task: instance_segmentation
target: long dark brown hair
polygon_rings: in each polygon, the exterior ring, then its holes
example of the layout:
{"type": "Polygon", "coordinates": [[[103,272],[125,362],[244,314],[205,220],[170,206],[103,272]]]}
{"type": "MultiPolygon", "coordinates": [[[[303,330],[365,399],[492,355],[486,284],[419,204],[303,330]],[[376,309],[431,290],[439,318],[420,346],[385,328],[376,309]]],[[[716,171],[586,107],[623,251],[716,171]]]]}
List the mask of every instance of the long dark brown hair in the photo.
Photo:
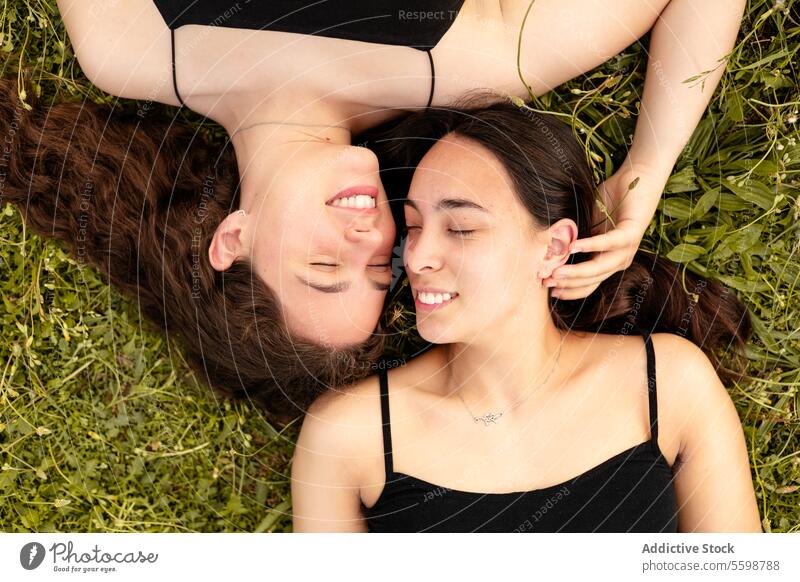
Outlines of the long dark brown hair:
{"type": "MultiPolygon", "coordinates": [[[[364,133],[357,138],[378,152],[384,172],[385,186],[401,193],[407,192],[414,169],[437,140],[451,133],[474,141],[491,151],[504,166],[514,185],[517,196],[539,227],[544,228],[567,217],[578,223],[578,238],[589,237],[596,190],[585,152],[569,126],[550,115],[541,114],[490,93],[479,91],[466,96],[447,108],[424,110],[364,133]]],[[[616,334],[639,333],[643,329],[652,332],[668,332],[682,335],[700,347],[716,367],[721,380],[727,385],[740,377],[746,365],[745,346],[753,330],[747,308],[730,290],[717,282],[682,269],[679,265],[656,254],[638,250],[630,267],[605,279],[587,299],[566,301],[551,297],[551,312],[558,328],[616,334]]],[[[572,264],[590,259],[589,253],[576,253],[569,258],[572,264]]],[[[403,220],[399,205],[393,209],[398,224],[403,220]]]]}
{"type": "MultiPolygon", "coordinates": [[[[270,419],[281,424],[303,413],[316,396],[333,386],[342,386],[368,375],[383,351],[383,334],[375,334],[362,344],[338,349],[304,341],[288,333],[277,296],[255,275],[247,261],[238,261],[224,273],[213,270],[207,254],[214,231],[224,217],[238,206],[239,175],[233,150],[226,144],[207,143],[195,130],[178,123],[139,116],[92,103],[61,103],[42,108],[34,101],[30,112],[21,105],[17,80],[0,79],[0,125],[4,146],[0,160],[0,202],[10,201],[18,207],[25,221],[38,234],[66,242],[78,260],[97,269],[107,282],[132,298],[149,321],[180,338],[188,361],[200,378],[223,396],[251,400],[265,411],[270,419]]],[[[29,86],[26,95],[35,95],[29,86]]]]}

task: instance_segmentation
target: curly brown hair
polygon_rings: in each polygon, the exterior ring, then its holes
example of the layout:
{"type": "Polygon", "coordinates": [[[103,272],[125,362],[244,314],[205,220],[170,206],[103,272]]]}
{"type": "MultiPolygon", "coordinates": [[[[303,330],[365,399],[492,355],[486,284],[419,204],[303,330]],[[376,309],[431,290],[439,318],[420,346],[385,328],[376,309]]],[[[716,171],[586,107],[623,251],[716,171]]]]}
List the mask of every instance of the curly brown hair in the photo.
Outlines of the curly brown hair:
{"type": "Polygon", "coordinates": [[[383,334],[377,333],[361,344],[339,348],[317,345],[294,336],[287,330],[276,294],[256,276],[247,261],[241,260],[222,273],[212,269],[207,252],[217,225],[238,205],[239,174],[232,147],[210,143],[186,125],[163,120],[147,119],[108,106],[85,102],[62,103],[25,110],[20,100],[17,80],[1,79],[0,84],[0,124],[5,138],[0,162],[0,202],[9,201],[17,206],[27,224],[38,234],[65,242],[79,261],[98,269],[105,281],[132,298],[148,320],[166,332],[178,334],[189,363],[198,376],[224,397],[250,400],[279,424],[303,414],[317,396],[331,387],[343,386],[367,375],[383,352],[383,334]]]}

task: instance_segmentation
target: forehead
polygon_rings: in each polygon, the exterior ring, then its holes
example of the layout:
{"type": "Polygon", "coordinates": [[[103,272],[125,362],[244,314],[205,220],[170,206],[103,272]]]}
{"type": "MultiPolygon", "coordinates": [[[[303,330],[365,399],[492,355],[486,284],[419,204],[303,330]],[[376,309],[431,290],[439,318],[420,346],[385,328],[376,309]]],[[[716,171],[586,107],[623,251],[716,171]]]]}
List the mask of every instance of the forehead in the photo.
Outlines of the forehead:
{"type": "Polygon", "coordinates": [[[513,191],[513,186],[509,176],[500,160],[488,149],[474,140],[453,134],[449,134],[437,142],[426,154],[416,168],[409,191],[409,198],[427,197],[457,193],[464,197],[469,197],[488,207],[510,201],[509,197],[513,191]]]}
{"type": "Polygon", "coordinates": [[[493,153],[477,141],[451,132],[438,140],[428,151],[421,162],[420,166],[446,163],[458,165],[464,170],[477,166],[483,169],[502,169],[502,165],[493,153]]]}

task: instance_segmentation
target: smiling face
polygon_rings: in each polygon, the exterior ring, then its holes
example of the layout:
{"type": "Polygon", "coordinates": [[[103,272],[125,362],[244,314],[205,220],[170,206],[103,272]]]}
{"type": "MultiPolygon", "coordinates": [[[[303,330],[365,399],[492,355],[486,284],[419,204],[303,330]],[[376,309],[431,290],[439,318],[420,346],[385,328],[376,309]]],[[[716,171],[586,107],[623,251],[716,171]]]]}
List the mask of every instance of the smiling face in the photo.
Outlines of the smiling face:
{"type": "Polygon", "coordinates": [[[429,150],[416,169],[405,205],[405,216],[408,232],[404,260],[415,299],[418,331],[423,338],[434,343],[472,342],[478,337],[501,333],[537,309],[546,309],[547,290],[541,286],[537,275],[554,234],[563,237],[572,221],[560,221],[547,230],[539,227],[518,199],[505,168],[490,151],[474,141],[449,133],[429,150]]]}
{"type": "Polygon", "coordinates": [[[367,339],[375,330],[391,280],[391,255],[396,232],[386,194],[379,178],[377,157],[370,150],[357,146],[309,143],[282,162],[265,186],[267,192],[250,211],[247,221],[248,256],[256,274],[278,295],[290,332],[316,343],[339,347],[359,343],[367,339]]]}

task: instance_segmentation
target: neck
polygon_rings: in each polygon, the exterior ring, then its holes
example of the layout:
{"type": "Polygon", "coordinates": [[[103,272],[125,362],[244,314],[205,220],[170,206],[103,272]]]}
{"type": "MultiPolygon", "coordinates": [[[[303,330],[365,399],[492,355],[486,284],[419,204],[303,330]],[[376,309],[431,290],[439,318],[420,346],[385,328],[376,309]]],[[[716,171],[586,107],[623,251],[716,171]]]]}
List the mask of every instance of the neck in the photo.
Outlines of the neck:
{"type": "Polygon", "coordinates": [[[544,403],[565,379],[568,372],[566,365],[569,335],[559,330],[553,322],[546,301],[535,301],[543,307],[536,316],[520,314],[504,324],[502,330],[483,330],[475,342],[449,344],[443,347],[448,372],[447,393],[457,398],[459,393],[474,415],[479,416],[487,412],[502,412],[520,401],[517,409],[534,402],[544,403]]]}
{"type": "Polygon", "coordinates": [[[232,115],[223,125],[231,137],[231,142],[235,150],[241,183],[240,191],[241,197],[240,207],[249,211],[254,193],[258,191],[257,184],[263,184],[269,178],[270,168],[276,168],[303,144],[308,142],[327,143],[333,145],[351,145],[352,134],[356,131],[355,116],[348,113],[342,106],[330,101],[320,100],[312,105],[300,106],[288,106],[276,103],[267,103],[248,109],[246,115],[232,115]]]}

